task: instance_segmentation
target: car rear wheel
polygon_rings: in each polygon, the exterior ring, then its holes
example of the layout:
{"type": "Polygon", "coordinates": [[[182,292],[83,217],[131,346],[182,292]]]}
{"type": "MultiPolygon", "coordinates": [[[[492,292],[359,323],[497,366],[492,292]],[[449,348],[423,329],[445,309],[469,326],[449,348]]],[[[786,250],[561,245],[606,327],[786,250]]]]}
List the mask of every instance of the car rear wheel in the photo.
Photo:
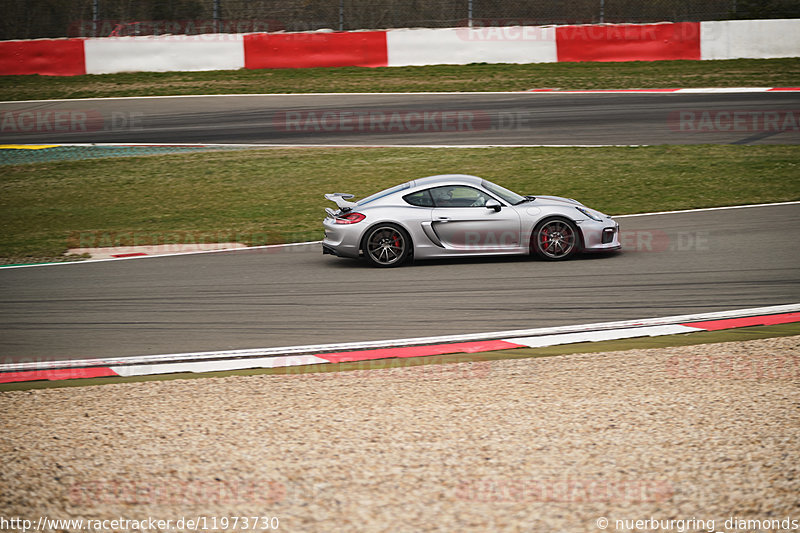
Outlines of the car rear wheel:
{"type": "Polygon", "coordinates": [[[581,246],[579,231],[573,222],[563,219],[550,219],[539,224],[534,231],[532,238],[531,246],[534,253],[543,259],[552,261],[565,260],[573,256],[580,250],[581,246]]]}
{"type": "Polygon", "coordinates": [[[364,256],[372,265],[380,267],[392,267],[401,265],[407,260],[411,252],[411,240],[407,233],[401,228],[393,224],[381,224],[369,229],[364,240],[363,250],[364,256]]]}

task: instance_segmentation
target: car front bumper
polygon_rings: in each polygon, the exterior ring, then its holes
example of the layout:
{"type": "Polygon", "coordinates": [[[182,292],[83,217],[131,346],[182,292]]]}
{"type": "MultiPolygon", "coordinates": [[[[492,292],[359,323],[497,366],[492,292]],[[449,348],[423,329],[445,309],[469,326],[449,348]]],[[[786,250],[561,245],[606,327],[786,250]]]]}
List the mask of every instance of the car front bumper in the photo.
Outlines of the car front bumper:
{"type": "Polygon", "coordinates": [[[589,219],[578,222],[583,238],[583,249],[587,252],[594,252],[613,251],[621,249],[620,232],[619,224],[610,218],[600,221],[589,219]]]}

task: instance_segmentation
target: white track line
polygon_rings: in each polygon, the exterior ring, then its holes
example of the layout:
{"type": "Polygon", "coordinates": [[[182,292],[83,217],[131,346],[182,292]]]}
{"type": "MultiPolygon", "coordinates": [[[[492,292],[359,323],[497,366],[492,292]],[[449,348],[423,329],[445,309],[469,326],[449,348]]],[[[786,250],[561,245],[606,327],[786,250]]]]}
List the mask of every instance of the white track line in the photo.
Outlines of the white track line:
{"type": "Polygon", "coordinates": [[[277,249],[287,247],[295,247],[320,244],[323,241],[307,241],[307,242],[266,245],[241,248],[233,248],[214,250],[208,250],[181,252],[157,255],[149,255],[88,260],[82,261],[69,261],[49,263],[41,263],[37,264],[0,266],[0,272],[4,269],[27,268],[48,266],[86,264],[120,261],[142,259],[151,259],[169,257],[193,255],[234,252],[238,251],[243,252],[264,249],[277,249]]]}
{"type": "Polygon", "coordinates": [[[699,321],[795,312],[800,312],[800,303],[784,305],[664,317],[554,327],[477,333],[371,341],[250,349],[149,355],[111,358],[53,361],[41,361],[0,364],[0,372],[103,366],[114,366],[197,361],[230,358],[260,357],[310,354],[422,345],[540,336],[654,326],[666,326],[699,321]]]}
{"type": "Polygon", "coordinates": [[[331,361],[310,355],[297,355],[293,356],[285,356],[239,359],[230,359],[214,361],[203,361],[168,363],[153,365],[138,365],[116,366],[110,367],[114,372],[123,377],[174,373],[199,372],[215,372],[259,368],[273,368],[319,364],[329,364],[331,361]]]}
{"type": "MultiPolygon", "coordinates": [[[[571,148],[632,147],[648,147],[653,145],[633,144],[608,144],[604,145],[594,144],[590,145],[582,144],[461,144],[454,145],[408,144],[302,144],[280,143],[247,144],[233,143],[228,144],[214,143],[32,143],[24,144],[16,143],[17,146],[36,146],[44,144],[50,144],[61,147],[162,147],[191,148],[195,147],[204,148],[302,148],[431,148],[435,149],[466,148],[571,148]]],[[[131,158],[140,154],[131,154],[131,158]]]]}
{"type": "MultiPolygon", "coordinates": [[[[738,88],[683,88],[675,92],[679,93],[708,94],[743,93],[750,93],[771,92],[772,87],[740,87],[738,88]]],[[[781,91],[773,91],[777,93],[781,91]]],[[[794,91],[786,91],[790,93],[794,91]]]]}
{"type": "Polygon", "coordinates": [[[141,96],[98,97],[67,99],[25,100],[13,101],[0,101],[0,104],[23,103],[60,102],[85,101],[122,100],[135,100],[205,98],[215,98],[220,97],[224,98],[239,97],[245,98],[256,97],[301,97],[334,96],[338,97],[351,95],[356,96],[406,96],[429,95],[497,95],[520,94],[555,94],[551,92],[539,93],[531,93],[526,90],[521,91],[498,91],[476,92],[349,92],[338,92],[320,93],[316,92],[304,93],[258,93],[236,94],[209,94],[187,95],[163,95],[141,96]]]}
{"type": "Polygon", "coordinates": [[[566,334],[513,338],[505,338],[501,340],[534,348],[566,344],[634,338],[648,336],[662,336],[703,331],[703,329],[676,324],[672,325],[649,326],[632,328],[622,328],[610,330],[583,332],[566,334]]]}
{"type": "Polygon", "coordinates": [[[779,206],[786,205],[793,205],[800,204],[800,201],[786,201],[788,202],[783,202],[759,204],[753,204],[734,206],[728,206],[682,210],[655,212],[635,214],[619,215],[614,215],[613,218],[626,218],[661,215],[672,214],[689,213],[711,211],[730,210],[751,208],[779,206]]]}
{"type": "Polygon", "coordinates": [[[534,89],[518,91],[483,91],[409,92],[370,92],[270,93],[226,94],[170,95],[102,97],[63,99],[0,101],[0,104],[87,101],[151,99],[174,99],[220,97],[228,98],[233,97],[273,97],[334,96],[339,97],[352,95],[357,96],[407,96],[456,95],[507,95],[511,94],[546,95],[608,94],[641,94],[664,95],[693,93],[702,94],[746,93],[761,92],[800,92],[797,88],[776,88],[785,90],[773,91],[774,87],[732,87],[730,88],[680,88],[669,91],[650,89],[633,90],[629,89],[593,90],[554,90],[543,91],[534,89]]]}

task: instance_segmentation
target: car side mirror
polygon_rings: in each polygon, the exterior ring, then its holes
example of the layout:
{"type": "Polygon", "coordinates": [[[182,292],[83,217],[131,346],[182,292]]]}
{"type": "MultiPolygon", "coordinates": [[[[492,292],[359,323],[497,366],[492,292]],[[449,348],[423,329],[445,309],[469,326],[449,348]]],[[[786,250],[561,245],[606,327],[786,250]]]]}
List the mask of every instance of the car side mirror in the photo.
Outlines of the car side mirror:
{"type": "Polygon", "coordinates": [[[496,212],[497,212],[501,211],[502,207],[500,203],[497,200],[491,199],[485,203],[485,207],[488,209],[492,209],[496,212]]]}

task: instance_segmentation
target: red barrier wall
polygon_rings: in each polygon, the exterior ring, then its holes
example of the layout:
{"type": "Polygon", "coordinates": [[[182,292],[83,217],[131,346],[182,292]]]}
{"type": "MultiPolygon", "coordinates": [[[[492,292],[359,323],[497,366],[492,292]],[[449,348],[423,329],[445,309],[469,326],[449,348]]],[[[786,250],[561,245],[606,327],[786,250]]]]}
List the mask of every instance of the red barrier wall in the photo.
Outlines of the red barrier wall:
{"type": "Polygon", "coordinates": [[[701,60],[700,33],[700,23],[687,22],[670,24],[561,26],[556,28],[557,57],[559,62],[600,61],[642,61],[686,59],[691,60],[701,60]]]}
{"type": "Polygon", "coordinates": [[[387,65],[386,32],[382,31],[369,32],[319,33],[261,34],[244,35],[245,68],[252,69],[277,68],[300,68],[354,66],[377,67],[387,65]]]}
{"type": "Polygon", "coordinates": [[[63,76],[86,74],[85,66],[84,43],[83,39],[40,39],[42,40],[18,41],[0,41],[0,74],[6,75],[35,74],[63,76]]]}

